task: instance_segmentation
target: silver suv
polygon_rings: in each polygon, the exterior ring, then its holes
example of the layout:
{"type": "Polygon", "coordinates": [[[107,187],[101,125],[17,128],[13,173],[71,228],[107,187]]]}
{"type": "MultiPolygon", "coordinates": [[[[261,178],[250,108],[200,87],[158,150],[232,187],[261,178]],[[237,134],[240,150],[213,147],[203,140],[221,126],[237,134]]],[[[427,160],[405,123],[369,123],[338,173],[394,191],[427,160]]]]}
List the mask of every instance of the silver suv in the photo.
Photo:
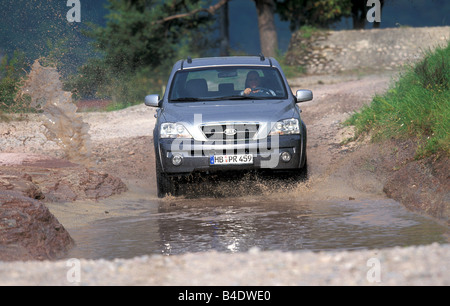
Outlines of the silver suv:
{"type": "Polygon", "coordinates": [[[219,172],[261,169],[292,171],[297,174],[306,171],[306,152],[307,132],[306,127],[300,116],[301,111],[296,103],[312,100],[312,92],[308,90],[298,90],[294,96],[279,64],[274,58],[260,57],[227,57],[187,59],[178,61],[173,68],[168,81],[167,89],[161,99],[159,95],[150,95],[145,98],[145,105],[158,108],[156,113],[157,121],[153,134],[155,151],[158,197],[163,197],[167,194],[174,194],[177,186],[175,177],[185,176],[195,172],[219,172]]]}

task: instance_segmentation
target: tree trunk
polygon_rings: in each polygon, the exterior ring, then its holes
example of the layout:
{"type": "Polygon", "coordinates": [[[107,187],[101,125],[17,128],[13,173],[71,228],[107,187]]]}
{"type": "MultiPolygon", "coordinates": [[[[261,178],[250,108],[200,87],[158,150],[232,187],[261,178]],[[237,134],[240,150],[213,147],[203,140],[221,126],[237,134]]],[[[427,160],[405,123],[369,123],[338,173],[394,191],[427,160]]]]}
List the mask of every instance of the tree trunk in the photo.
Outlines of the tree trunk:
{"type": "Polygon", "coordinates": [[[366,20],[366,15],[367,9],[365,5],[367,1],[356,0],[352,0],[352,8],[351,8],[353,24],[353,29],[363,29],[365,28],[366,20]]]}
{"type": "Polygon", "coordinates": [[[229,54],[230,47],[229,42],[229,16],[228,3],[226,3],[221,7],[220,12],[220,55],[223,56],[228,56],[229,54]]]}
{"type": "Polygon", "coordinates": [[[278,49],[278,41],[275,23],[274,19],[275,5],[274,0],[254,0],[256,6],[258,18],[258,23],[260,38],[261,52],[266,56],[275,56],[278,49]]]}
{"type": "MultiPolygon", "coordinates": [[[[373,26],[373,28],[380,28],[381,22],[375,22],[373,26]]],[[[381,5],[380,10],[380,14],[382,14],[382,11],[384,4],[385,1],[383,0],[380,1],[381,5]]]]}

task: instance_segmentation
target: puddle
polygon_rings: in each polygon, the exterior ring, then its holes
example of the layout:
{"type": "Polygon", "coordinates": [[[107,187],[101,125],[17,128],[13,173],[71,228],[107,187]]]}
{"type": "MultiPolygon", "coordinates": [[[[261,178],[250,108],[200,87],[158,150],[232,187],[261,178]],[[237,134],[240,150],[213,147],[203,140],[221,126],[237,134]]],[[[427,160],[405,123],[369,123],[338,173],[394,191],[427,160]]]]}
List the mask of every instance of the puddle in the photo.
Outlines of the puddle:
{"type": "Polygon", "coordinates": [[[309,202],[278,200],[254,197],[249,198],[153,200],[130,202],[130,206],[147,209],[136,217],[119,217],[98,221],[86,228],[70,230],[70,233],[77,243],[77,247],[69,254],[70,257],[96,259],[131,258],[137,256],[156,254],[172,255],[193,252],[215,251],[231,253],[238,252],[245,252],[254,247],[264,250],[298,251],[303,250],[319,251],[368,249],[429,244],[434,242],[447,243],[448,228],[426,217],[407,211],[402,205],[390,199],[359,201],[327,201],[309,202]]]}

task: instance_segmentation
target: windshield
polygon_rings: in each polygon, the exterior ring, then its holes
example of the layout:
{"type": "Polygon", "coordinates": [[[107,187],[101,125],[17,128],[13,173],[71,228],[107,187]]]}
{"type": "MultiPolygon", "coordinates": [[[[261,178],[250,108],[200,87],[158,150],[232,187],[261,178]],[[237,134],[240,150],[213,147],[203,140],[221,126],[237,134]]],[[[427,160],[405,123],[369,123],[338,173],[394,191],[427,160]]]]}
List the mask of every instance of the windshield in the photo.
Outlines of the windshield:
{"type": "Polygon", "coordinates": [[[228,67],[215,67],[196,69],[192,69],[179,71],[175,74],[170,91],[169,98],[170,102],[185,102],[206,101],[248,99],[283,99],[287,98],[287,92],[282,78],[278,69],[271,67],[228,67]]]}

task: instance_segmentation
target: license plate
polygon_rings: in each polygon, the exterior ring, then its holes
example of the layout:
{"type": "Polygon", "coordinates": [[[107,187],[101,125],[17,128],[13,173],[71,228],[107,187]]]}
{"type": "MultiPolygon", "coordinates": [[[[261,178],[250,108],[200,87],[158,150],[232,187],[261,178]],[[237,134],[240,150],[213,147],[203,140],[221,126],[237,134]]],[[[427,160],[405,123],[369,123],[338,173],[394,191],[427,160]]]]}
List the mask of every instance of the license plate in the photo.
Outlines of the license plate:
{"type": "Polygon", "coordinates": [[[229,165],[236,164],[253,164],[253,155],[251,154],[244,154],[242,155],[220,155],[210,156],[210,165],[224,165],[231,164],[229,165]]]}

